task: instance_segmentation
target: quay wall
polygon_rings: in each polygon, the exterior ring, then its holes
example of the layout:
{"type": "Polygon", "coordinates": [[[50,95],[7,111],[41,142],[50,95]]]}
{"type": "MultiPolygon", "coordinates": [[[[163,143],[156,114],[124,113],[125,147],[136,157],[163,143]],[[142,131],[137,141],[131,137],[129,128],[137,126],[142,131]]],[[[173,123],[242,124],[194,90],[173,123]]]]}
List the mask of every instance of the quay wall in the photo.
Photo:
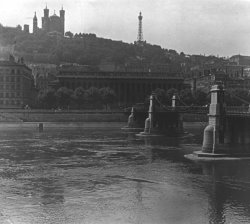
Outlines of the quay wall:
{"type": "MultiPolygon", "coordinates": [[[[0,122],[127,122],[129,113],[124,113],[124,111],[115,111],[81,110],[67,110],[63,111],[41,110],[34,110],[12,109],[0,109],[0,122]]],[[[207,114],[183,114],[182,116],[184,122],[208,122],[207,114]]]]}
{"type": "Polygon", "coordinates": [[[62,111],[40,110],[15,110],[8,109],[4,110],[0,110],[0,122],[127,122],[127,117],[124,112],[118,111],[82,111],[76,110],[62,111]]]}

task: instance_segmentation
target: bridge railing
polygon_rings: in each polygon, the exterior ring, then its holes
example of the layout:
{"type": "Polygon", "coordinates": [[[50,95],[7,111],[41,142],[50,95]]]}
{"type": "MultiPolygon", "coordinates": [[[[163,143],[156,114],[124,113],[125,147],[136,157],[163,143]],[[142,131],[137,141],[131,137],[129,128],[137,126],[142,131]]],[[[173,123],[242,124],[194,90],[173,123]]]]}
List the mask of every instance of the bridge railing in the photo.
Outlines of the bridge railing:
{"type": "Polygon", "coordinates": [[[240,114],[246,113],[250,113],[249,106],[226,106],[226,112],[231,114],[235,113],[240,114]]]}
{"type": "Polygon", "coordinates": [[[200,113],[204,114],[208,113],[209,109],[209,107],[207,106],[176,106],[175,109],[176,111],[184,113],[200,113]]]}
{"type": "MultiPolygon", "coordinates": [[[[209,112],[209,106],[178,106],[174,107],[168,106],[163,106],[155,108],[155,111],[159,113],[163,112],[169,112],[174,111],[182,113],[186,113],[203,114],[208,114],[209,112]]],[[[226,106],[226,113],[229,114],[245,114],[250,115],[250,110],[248,106],[226,106]]],[[[135,112],[147,112],[148,110],[148,109],[144,107],[142,108],[135,108],[135,112]]],[[[129,112],[131,111],[130,109],[129,112]]]]}
{"type": "MultiPolygon", "coordinates": [[[[196,113],[207,114],[209,110],[209,107],[207,106],[178,106],[174,107],[170,106],[160,106],[155,108],[155,111],[159,113],[163,112],[169,112],[174,111],[182,113],[196,113]]],[[[149,110],[144,107],[145,108],[139,108],[135,107],[135,113],[138,112],[145,112],[149,110]]],[[[128,110],[131,111],[131,110],[132,109],[128,110]]]]}

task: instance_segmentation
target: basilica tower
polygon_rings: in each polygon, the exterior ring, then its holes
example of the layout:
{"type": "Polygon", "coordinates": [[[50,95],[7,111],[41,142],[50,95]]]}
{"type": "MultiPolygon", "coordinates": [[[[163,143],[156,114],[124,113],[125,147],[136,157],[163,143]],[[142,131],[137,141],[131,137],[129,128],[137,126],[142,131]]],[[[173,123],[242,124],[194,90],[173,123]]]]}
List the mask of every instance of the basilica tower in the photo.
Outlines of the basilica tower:
{"type": "Polygon", "coordinates": [[[33,34],[36,34],[38,30],[37,18],[36,13],[35,11],[35,14],[33,18],[33,34]]]}
{"type": "Polygon", "coordinates": [[[47,4],[46,7],[44,10],[44,17],[42,17],[42,30],[46,31],[44,32],[49,32],[50,27],[49,26],[50,23],[49,18],[49,9],[47,8],[47,4]]]}
{"type": "Polygon", "coordinates": [[[60,11],[61,28],[61,32],[64,36],[65,30],[65,9],[64,11],[63,6],[61,10],[60,11]]]}

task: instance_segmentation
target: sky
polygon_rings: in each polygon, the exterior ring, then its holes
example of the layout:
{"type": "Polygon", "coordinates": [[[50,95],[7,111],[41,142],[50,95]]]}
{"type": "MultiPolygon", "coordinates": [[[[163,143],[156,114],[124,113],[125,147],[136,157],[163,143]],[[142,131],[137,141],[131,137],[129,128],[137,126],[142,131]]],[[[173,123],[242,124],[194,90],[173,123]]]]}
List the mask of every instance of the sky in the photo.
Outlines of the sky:
{"type": "Polygon", "coordinates": [[[138,16],[140,11],[142,12],[143,36],[148,43],[158,45],[167,49],[172,49],[189,54],[200,54],[222,56],[231,56],[237,54],[246,55],[250,55],[250,0],[9,0],[1,2],[0,13],[0,23],[6,26],[13,26],[26,24],[30,24],[30,30],[32,30],[32,19],[36,10],[38,21],[38,26],[41,27],[41,19],[46,3],[50,11],[50,15],[54,14],[54,9],[59,16],[59,11],[63,5],[66,17],[65,24],[65,31],[70,31],[74,33],[93,33],[100,37],[132,43],[137,39],[138,27],[138,16]]]}

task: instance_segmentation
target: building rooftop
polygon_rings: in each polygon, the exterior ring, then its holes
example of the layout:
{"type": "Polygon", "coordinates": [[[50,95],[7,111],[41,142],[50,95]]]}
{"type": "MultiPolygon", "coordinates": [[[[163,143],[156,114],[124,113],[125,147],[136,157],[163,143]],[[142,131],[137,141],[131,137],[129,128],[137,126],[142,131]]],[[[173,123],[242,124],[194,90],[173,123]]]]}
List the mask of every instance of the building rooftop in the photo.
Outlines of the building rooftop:
{"type": "Polygon", "coordinates": [[[0,60],[0,66],[23,66],[30,70],[31,70],[27,65],[23,63],[19,63],[15,61],[7,60],[0,60]]]}
{"type": "Polygon", "coordinates": [[[2,62],[0,59],[0,66],[14,66],[19,65],[19,64],[15,62],[2,60],[2,62]]]}
{"type": "Polygon", "coordinates": [[[149,72],[104,72],[80,71],[70,70],[66,70],[60,69],[58,74],[57,75],[58,79],[59,77],[68,78],[86,78],[103,79],[107,79],[105,78],[112,79],[157,79],[168,80],[166,79],[173,80],[178,80],[182,81],[183,79],[182,77],[178,77],[175,73],[169,73],[149,72]]]}

